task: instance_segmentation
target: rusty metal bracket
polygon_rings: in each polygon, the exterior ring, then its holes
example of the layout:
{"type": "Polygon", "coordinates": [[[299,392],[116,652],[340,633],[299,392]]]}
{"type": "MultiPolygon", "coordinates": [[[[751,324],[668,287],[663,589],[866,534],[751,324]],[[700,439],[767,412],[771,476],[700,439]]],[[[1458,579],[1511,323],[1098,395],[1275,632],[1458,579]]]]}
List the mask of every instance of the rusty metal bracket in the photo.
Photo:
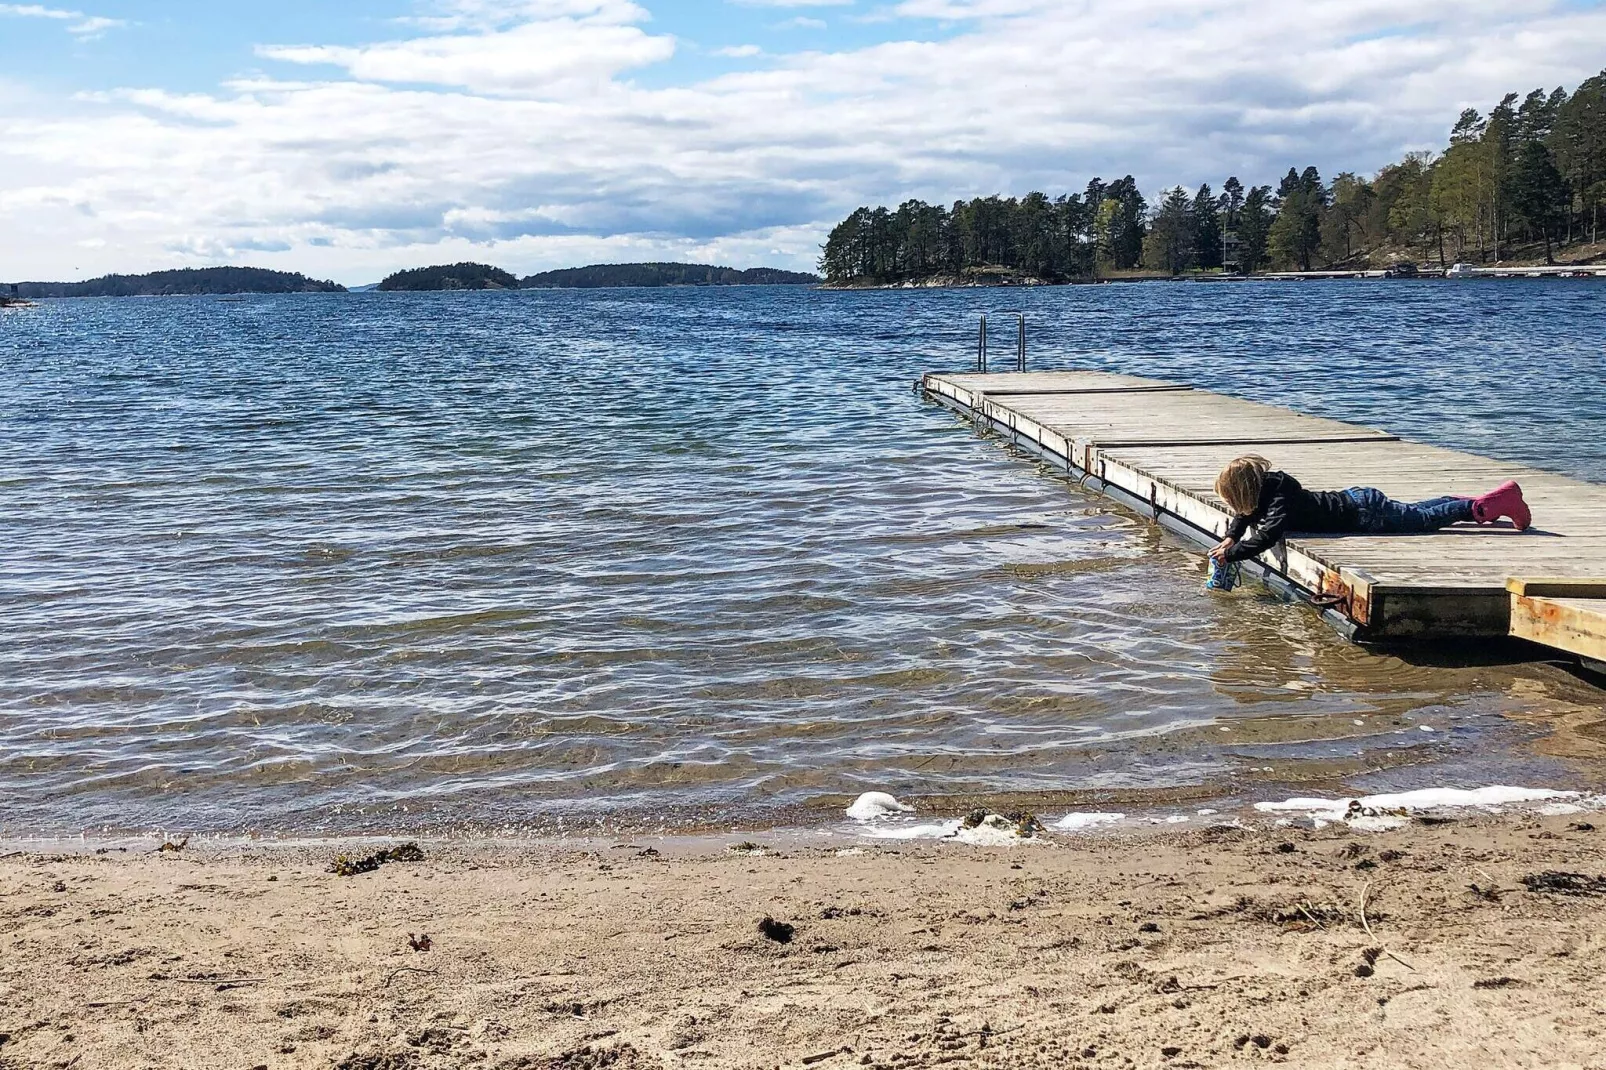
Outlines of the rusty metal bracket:
{"type": "Polygon", "coordinates": [[[1152,513],[1154,519],[1159,519],[1162,511],[1158,501],[1157,488],[1157,483],[1151,481],[1151,487],[1149,499],[1152,513]]]}

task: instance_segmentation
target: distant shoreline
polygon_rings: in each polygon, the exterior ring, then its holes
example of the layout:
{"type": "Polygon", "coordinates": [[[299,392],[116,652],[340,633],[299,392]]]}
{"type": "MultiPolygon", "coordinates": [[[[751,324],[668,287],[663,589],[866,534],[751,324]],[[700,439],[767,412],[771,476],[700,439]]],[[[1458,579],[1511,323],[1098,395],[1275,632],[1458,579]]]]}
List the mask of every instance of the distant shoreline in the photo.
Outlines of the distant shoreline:
{"type": "MultiPolygon", "coordinates": [[[[512,284],[391,286],[369,285],[349,288],[330,282],[319,282],[298,274],[262,272],[277,277],[262,287],[229,288],[203,282],[188,288],[139,284],[178,273],[162,272],[147,276],[110,276],[81,283],[18,283],[12,296],[0,295],[0,309],[32,307],[40,300],[140,297],[216,297],[297,294],[365,294],[383,292],[444,292],[554,290],[660,290],[783,287],[835,292],[962,289],[1029,289],[1154,282],[1199,283],[1378,280],[1386,278],[1404,281],[1489,278],[1606,278],[1606,264],[1587,263],[1472,265],[1465,274],[1432,265],[1411,276],[1378,270],[1341,269],[1309,272],[1263,272],[1247,275],[1208,273],[1170,274],[1142,270],[1114,272],[1095,278],[1049,280],[1003,272],[965,276],[943,275],[914,279],[825,281],[809,275],[807,281],[771,281],[767,278],[701,281],[603,281],[530,283],[530,278],[512,284]]],[[[566,268],[560,275],[583,270],[566,268]]]]}

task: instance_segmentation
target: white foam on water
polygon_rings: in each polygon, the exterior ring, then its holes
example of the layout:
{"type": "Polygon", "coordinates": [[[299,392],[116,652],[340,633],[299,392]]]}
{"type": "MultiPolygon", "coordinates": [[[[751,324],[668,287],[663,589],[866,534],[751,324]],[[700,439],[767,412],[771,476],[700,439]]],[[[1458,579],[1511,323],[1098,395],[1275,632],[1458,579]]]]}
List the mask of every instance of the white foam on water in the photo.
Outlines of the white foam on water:
{"type": "Polygon", "coordinates": [[[1000,815],[989,815],[981,824],[968,828],[958,819],[940,822],[908,823],[880,822],[864,826],[857,830],[857,835],[874,839],[898,841],[923,840],[947,840],[968,845],[990,847],[1013,846],[1036,842],[1036,837],[1023,837],[1018,834],[1018,824],[1000,815]]]}
{"type": "Polygon", "coordinates": [[[1058,830],[1075,831],[1112,824],[1125,819],[1126,815],[1122,813],[1107,813],[1091,812],[1089,813],[1070,813],[1053,823],[1051,827],[1058,830]]]}
{"type": "Polygon", "coordinates": [[[868,826],[859,831],[859,835],[876,839],[897,840],[942,839],[954,836],[962,827],[959,819],[944,822],[916,824],[882,825],[868,826]]]}
{"type": "Polygon", "coordinates": [[[1345,820],[1356,829],[1378,831],[1400,827],[1408,822],[1409,814],[1432,809],[1495,809],[1503,805],[1581,798],[1578,792],[1508,786],[1490,786],[1476,789],[1433,788],[1344,799],[1296,798],[1275,802],[1256,803],[1254,808],[1261,813],[1298,814],[1307,815],[1318,828],[1345,820]],[[1359,813],[1352,808],[1359,803],[1359,813]]]}
{"type": "Polygon", "coordinates": [[[885,792],[874,791],[861,794],[846,810],[846,816],[857,821],[867,821],[892,814],[914,812],[914,807],[901,802],[892,795],[885,792]]]}

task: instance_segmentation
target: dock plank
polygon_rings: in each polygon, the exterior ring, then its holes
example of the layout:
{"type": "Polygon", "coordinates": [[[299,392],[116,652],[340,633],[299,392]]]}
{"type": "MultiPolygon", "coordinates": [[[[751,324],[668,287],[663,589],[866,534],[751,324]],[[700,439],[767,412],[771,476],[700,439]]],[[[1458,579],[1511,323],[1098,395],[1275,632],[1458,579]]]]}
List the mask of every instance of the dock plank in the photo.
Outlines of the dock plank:
{"type": "Polygon", "coordinates": [[[1606,662],[1606,598],[1564,597],[1547,597],[1512,594],[1511,635],[1570,653],[1598,663],[1606,662]]]}
{"type": "Polygon", "coordinates": [[[1268,572],[1340,611],[1366,634],[1379,638],[1508,634],[1512,612],[1506,581],[1514,576],[1563,576],[1606,581],[1606,486],[1524,466],[1398,438],[1381,430],[1148,379],[1102,372],[927,375],[923,381],[927,394],[1039,451],[1107,490],[1180,522],[1180,529],[1203,541],[1222,534],[1231,515],[1212,488],[1223,464],[1243,453],[1259,453],[1313,490],[1372,486],[1408,502],[1450,494],[1477,495],[1508,479],[1518,479],[1534,512],[1534,527],[1520,534],[1509,525],[1458,525],[1430,535],[1395,536],[1293,534],[1258,560],[1268,572]]]}

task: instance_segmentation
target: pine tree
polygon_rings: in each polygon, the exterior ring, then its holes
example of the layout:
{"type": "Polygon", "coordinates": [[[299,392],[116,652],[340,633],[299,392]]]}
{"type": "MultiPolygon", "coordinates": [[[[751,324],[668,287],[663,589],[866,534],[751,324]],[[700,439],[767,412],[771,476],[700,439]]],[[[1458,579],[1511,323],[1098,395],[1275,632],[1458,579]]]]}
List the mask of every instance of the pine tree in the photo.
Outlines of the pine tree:
{"type": "Polygon", "coordinates": [[[1266,263],[1270,231],[1274,217],[1274,202],[1270,186],[1257,186],[1250,189],[1245,196],[1239,215],[1238,234],[1240,242],[1240,262],[1244,272],[1251,273],[1259,269],[1266,263]]]}
{"type": "Polygon", "coordinates": [[[1145,263],[1151,268],[1164,270],[1174,277],[1193,265],[1196,251],[1196,223],[1192,211],[1192,204],[1186,192],[1180,185],[1166,192],[1149,226],[1145,241],[1145,263]]]}
{"type": "Polygon", "coordinates": [[[1214,194],[1208,184],[1202,184],[1192,200],[1190,211],[1194,226],[1193,244],[1194,250],[1194,262],[1201,268],[1214,269],[1222,267],[1223,251],[1223,219],[1220,201],[1214,194]]]}
{"type": "Polygon", "coordinates": [[[1302,271],[1311,271],[1321,246],[1321,230],[1327,207],[1327,192],[1315,167],[1308,167],[1302,173],[1291,168],[1279,187],[1279,208],[1268,237],[1270,250],[1275,258],[1302,271]]]}
{"type": "Polygon", "coordinates": [[[1566,186],[1548,149],[1540,141],[1531,140],[1524,143],[1512,173],[1511,192],[1512,208],[1530,230],[1542,235],[1545,245],[1547,263],[1554,263],[1552,240],[1564,218],[1568,197],[1566,186]]]}

